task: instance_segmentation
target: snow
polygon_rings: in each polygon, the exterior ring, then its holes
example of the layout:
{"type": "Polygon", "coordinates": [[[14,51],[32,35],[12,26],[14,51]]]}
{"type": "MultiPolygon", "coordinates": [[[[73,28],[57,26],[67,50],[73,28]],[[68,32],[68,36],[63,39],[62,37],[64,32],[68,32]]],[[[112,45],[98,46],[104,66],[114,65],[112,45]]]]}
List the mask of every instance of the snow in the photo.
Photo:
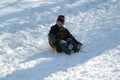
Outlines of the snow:
{"type": "Polygon", "coordinates": [[[0,3],[0,80],[120,80],[120,23],[120,0],[2,0],[0,3]],[[70,55],[62,54],[52,53],[51,49],[48,43],[47,35],[50,29],[50,26],[55,23],[56,19],[59,14],[63,14],[66,16],[66,20],[65,27],[68,28],[71,33],[80,41],[84,44],[83,48],[79,53],[70,55]]]}

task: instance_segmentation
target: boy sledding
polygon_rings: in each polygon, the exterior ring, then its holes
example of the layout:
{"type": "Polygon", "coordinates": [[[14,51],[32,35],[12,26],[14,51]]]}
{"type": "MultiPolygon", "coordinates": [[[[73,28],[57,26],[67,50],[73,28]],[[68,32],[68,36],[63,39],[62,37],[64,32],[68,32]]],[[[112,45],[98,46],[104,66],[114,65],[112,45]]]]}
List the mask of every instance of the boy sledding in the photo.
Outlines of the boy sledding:
{"type": "Polygon", "coordinates": [[[69,30],[64,27],[63,26],[65,21],[65,17],[63,15],[59,15],[57,20],[56,24],[52,26],[50,31],[48,35],[48,37],[49,43],[53,50],[59,53],[64,52],[69,55],[72,53],[74,53],[79,52],[82,46],[82,43],[76,40],[74,36],[68,31],[69,30]]]}

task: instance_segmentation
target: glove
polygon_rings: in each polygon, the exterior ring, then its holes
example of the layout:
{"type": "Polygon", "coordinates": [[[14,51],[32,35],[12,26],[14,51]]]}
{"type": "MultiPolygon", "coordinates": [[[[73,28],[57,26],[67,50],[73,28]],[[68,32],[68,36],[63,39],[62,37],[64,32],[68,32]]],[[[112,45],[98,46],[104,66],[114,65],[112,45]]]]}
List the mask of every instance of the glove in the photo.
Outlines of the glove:
{"type": "Polygon", "coordinates": [[[64,40],[61,40],[61,43],[68,43],[64,40]]]}

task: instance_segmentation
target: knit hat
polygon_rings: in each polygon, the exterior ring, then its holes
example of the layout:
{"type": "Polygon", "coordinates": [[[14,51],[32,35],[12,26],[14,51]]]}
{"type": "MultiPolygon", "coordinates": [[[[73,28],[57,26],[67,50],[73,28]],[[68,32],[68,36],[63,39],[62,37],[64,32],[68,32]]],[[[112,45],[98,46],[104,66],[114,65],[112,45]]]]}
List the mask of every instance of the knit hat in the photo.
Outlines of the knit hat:
{"type": "Polygon", "coordinates": [[[62,22],[64,25],[65,20],[65,16],[63,15],[59,15],[57,21],[58,22],[62,22]]]}

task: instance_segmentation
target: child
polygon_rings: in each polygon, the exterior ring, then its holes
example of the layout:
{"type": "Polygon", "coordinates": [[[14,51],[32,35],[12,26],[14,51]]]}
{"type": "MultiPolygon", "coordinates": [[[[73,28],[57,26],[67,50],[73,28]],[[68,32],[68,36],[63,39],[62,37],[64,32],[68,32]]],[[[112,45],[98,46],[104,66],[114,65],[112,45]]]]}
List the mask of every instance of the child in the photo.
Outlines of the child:
{"type": "Polygon", "coordinates": [[[59,15],[57,21],[55,25],[51,27],[51,29],[48,35],[49,37],[49,42],[52,48],[55,48],[58,53],[64,52],[69,55],[73,52],[79,52],[80,49],[82,45],[82,43],[78,42],[74,37],[68,30],[69,29],[67,29],[63,27],[65,20],[65,19],[64,15],[59,15]]]}

